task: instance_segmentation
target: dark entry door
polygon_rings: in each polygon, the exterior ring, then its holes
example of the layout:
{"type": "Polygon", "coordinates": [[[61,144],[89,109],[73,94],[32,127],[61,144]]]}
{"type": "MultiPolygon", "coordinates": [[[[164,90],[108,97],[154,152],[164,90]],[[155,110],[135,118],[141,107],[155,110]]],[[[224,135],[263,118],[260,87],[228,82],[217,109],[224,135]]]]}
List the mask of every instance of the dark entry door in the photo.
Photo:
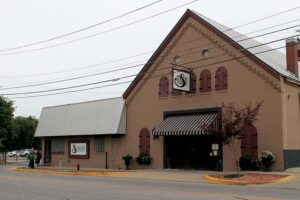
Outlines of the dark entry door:
{"type": "Polygon", "coordinates": [[[165,153],[166,164],[168,168],[189,169],[187,168],[194,169],[217,170],[216,168],[218,163],[220,160],[220,156],[211,156],[212,148],[212,144],[215,143],[215,138],[210,135],[201,135],[193,136],[185,135],[183,136],[165,136],[165,145],[166,155],[165,153]]]}
{"type": "Polygon", "coordinates": [[[51,140],[46,140],[45,143],[45,148],[44,159],[44,163],[50,163],[51,161],[51,140]]]}

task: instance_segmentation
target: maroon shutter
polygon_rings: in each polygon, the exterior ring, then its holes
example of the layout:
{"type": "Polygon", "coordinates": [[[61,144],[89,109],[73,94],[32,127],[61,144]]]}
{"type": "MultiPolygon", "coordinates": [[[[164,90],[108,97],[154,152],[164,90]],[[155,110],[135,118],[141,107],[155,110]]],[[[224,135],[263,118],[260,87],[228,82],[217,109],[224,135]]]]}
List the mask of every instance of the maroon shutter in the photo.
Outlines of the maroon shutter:
{"type": "Polygon", "coordinates": [[[253,128],[252,133],[252,155],[255,157],[259,156],[258,155],[258,149],[257,130],[255,126],[252,126],[252,130],[253,128]]]}
{"type": "Polygon", "coordinates": [[[228,85],[228,82],[227,84],[228,80],[228,76],[227,71],[224,67],[222,70],[223,84],[223,89],[226,90],[228,85]]]}
{"type": "Polygon", "coordinates": [[[211,73],[212,72],[208,71],[209,72],[207,76],[207,85],[208,91],[211,91],[211,73]]]}
{"type": "Polygon", "coordinates": [[[219,69],[217,69],[215,77],[215,88],[218,92],[219,88],[219,79],[220,75],[219,77],[219,71],[218,73],[219,69]]]}
{"type": "Polygon", "coordinates": [[[196,76],[194,72],[191,72],[191,76],[190,87],[190,92],[188,93],[196,93],[196,76]]]}
{"type": "Polygon", "coordinates": [[[203,92],[203,80],[204,82],[202,75],[200,73],[200,92],[203,92]]]}
{"type": "Polygon", "coordinates": [[[219,67],[216,72],[215,80],[216,84],[215,87],[217,91],[220,90],[226,90],[228,86],[227,76],[227,71],[225,67],[219,67]]]}
{"type": "Polygon", "coordinates": [[[202,71],[200,75],[200,92],[207,92],[211,91],[211,74],[209,70],[206,69],[202,71]]]}
{"type": "Polygon", "coordinates": [[[141,153],[145,153],[149,155],[150,153],[150,133],[148,129],[147,128],[143,128],[140,132],[139,137],[139,152],[141,153]]]}
{"type": "Polygon", "coordinates": [[[165,76],[164,76],[160,78],[159,87],[159,96],[162,97],[167,97],[169,93],[169,81],[167,77],[165,76]]]}
{"type": "Polygon", "coordinates": [[[257,131],[255,126],[251,125],[247,126],[243,129],[243,135],[241,141],[241,150],[242,156],[252,156],[256,158],[258,155],[257,138],[257,131]]]}

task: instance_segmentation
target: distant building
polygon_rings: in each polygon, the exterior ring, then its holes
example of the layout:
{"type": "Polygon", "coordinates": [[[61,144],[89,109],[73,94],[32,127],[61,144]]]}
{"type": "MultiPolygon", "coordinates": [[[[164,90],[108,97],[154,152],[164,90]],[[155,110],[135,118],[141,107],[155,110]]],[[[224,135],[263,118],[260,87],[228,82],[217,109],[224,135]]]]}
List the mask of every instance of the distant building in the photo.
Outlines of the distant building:
{"type": "Polygon", "coordinates": [[[97,167],[124,168],[122,156],[129,153],[133,156],[137,156],[141,152],[149,153],[154,159],[150,165],[139,165],[133,162],[133,168],[182,168],[215,169],[218,164],[223,171],[235,170],[234,159],[228,147],[219,143],[210,133],[209,128],[219,128],[220,124],[219,114],[221,110],[221,104],[233,103],[238,107],[242,107],[249,103],[264,102],[256,123],[247,129],[246,136],[242,139],[241,154],[256,156],[263,150],[271,150],[276,156],[277,160],[273,167],[274,170],[282,170],[300,165],[300,83],[298,66],[300,58],[300,40],[292,39],[286,40],[286,47],[287,57],[282,53],[245,36],[191,10],[187,10],[128,88],[123,95],[124,102],[119,98],[47,108],[43,109],[36,133],[36,137],[43,137],[44,162],[53,165],[75,166],[78,162],[84,167],[97,167]],[[186,73],[189,69],[193,69],[191,73],[186,73]]]}

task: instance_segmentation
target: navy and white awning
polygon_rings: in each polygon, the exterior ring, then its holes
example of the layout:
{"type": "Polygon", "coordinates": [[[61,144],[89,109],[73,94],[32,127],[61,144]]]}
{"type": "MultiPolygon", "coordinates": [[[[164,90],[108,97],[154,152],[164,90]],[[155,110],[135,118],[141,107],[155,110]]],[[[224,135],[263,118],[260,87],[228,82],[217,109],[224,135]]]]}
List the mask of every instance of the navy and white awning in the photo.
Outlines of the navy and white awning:
{"type": "Polygon", "coordinates": [[[213,130],[218,130],[219,126],[218,117],[218,113],[210,113],[208,114],[184,115],[169,116],[160,124],[153,130],[153,136],[158,136],[179,135],[197,135],[208,134],[213,130]]]}

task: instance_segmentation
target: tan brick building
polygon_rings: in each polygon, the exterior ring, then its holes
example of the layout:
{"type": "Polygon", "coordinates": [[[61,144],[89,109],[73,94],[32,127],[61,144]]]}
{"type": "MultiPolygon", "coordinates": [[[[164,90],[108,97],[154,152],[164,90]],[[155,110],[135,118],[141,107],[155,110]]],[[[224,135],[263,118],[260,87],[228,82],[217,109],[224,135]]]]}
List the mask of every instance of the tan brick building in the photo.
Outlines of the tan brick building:
{"type": "MultiPolygon", "coordinates": [[[[101,131],[93,133],[79,132],[74,135],[71,129],[67,135],[62,134],[64,151],[57,157],[53,151],[50,164],[56,165],[73,166],[77,163],[87,167],[98,167],[123,168],[122,156],[128,153],[136,157],[140,151],[149,152],[153,159],[150,165],[140,165],[133,163],[133,168],[185,168],[216,169],[218,162],[224,171],[234,170],[234,158],[226,145],[218,144],[204,127],[211,126],[219,126],[218,114],[222,103],[228,104],[233,102],[236,107],[242,107],[250,103],[264,101],[258,120],[248,133],[251,140],[243,143],[249,145],[240,149],[248,148],[253,154],[257,154],[264,150],[270,150],[275,154],[277,159],[272,169],[279,170],[300,165],[300,80],[298,76],[298,67],[300,56],[300,40],[292,39],[287,40],[287,56],[256,41],[234,31],[188,9],[149,60],[123,95],[126,112],[126,128],[123,134],[106,133],[102,142],[96,141],[97,135],[102,135],[101,131]],[[186,92],[173,89],[172,67],[179,70],[187,68],[191,69],[190,91],[186,92]],[[71,143],[75,144],[77,139],[79,146],[85,141],[89,149],[89,157],[72,157],[69,152],[71,143]],[[101,147],[103,153],[100,157],[95,153],[96,149],[101,147]],[[213,156],[216,149],[217,156],[213,156]],[[69,139],[74,139],[74,143],[69,139]]],[[[55,135],[54,131],[52,136],[43,134],[43,127],[47,125],[49,120],[40,120],[36,135],[43,138],[43,151],[46,152],[45,143],[52,140],[55,135]]]]}

